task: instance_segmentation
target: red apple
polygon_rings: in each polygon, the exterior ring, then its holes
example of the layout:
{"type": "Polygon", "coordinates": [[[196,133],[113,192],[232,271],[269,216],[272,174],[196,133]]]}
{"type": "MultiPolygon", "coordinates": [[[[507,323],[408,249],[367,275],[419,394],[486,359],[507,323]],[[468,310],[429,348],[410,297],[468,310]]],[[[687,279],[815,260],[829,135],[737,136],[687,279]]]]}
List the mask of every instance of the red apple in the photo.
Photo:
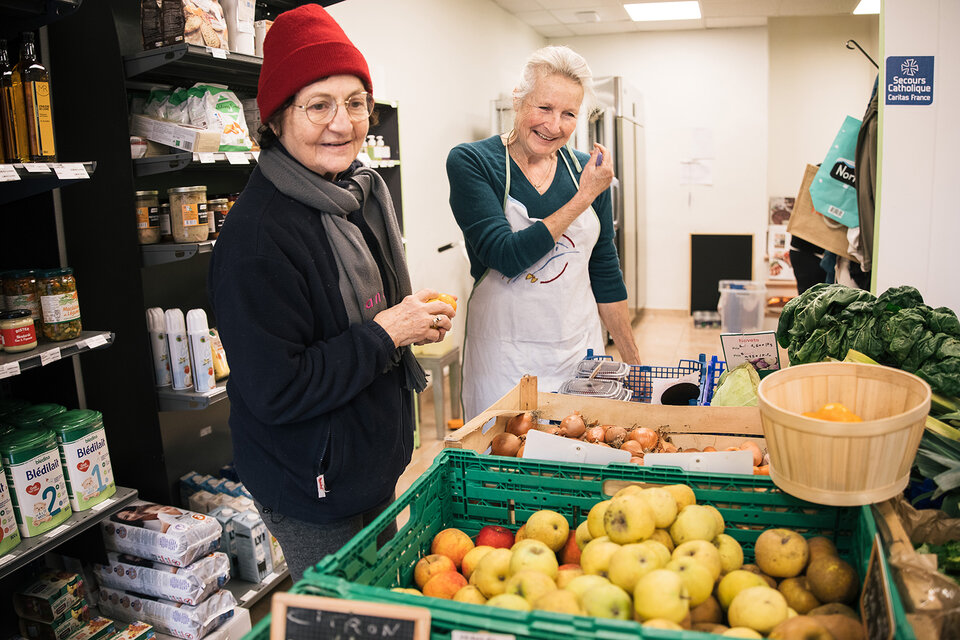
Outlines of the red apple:
{"type": "Polygon", "coordinates": [[[496,548],[505,548],[509,549],[514,543],[514,533],[505,527],[496,525],[486,525],[479,531],[475,542],[476,546],[488,546],[496,548]]]}
{"type": "Polygon", "coordinates": [[[573,564],[578,565],[580,562],[581,551],[576,542],[575,530],[571,529],[567,540],[565,544],[557,553],[560,564],[573,564]]]}

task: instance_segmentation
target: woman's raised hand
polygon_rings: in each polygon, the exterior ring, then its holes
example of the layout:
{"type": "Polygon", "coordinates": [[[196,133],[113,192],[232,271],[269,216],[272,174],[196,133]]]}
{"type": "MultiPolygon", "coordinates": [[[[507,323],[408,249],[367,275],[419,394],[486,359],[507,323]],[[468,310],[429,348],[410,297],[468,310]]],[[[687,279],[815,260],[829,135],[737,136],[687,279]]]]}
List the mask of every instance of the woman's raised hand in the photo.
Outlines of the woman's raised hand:
{"type": "Polygon", "coordinates": [[[435,298],[440,294],[433,289],[424,289],[405,297],[400,303],[377,314],[374,319],[390,336],[398,348],[412,344],[424,344],[442,341],[448,331],[452,330],[452,319],[457,314],[452,305],[435,298]]]}
{"type": "Polygon", "coordinates": [[[597,143],[594,143],[594,148],[591,152],[589,161],[582,171],[579,184],[579,191],[591,201],[610,187],[614,176],[613,165],[613,159],[608,149],[597,143]],[[598,167],[597,158],[602,152],[602,158],[598,167]]]}

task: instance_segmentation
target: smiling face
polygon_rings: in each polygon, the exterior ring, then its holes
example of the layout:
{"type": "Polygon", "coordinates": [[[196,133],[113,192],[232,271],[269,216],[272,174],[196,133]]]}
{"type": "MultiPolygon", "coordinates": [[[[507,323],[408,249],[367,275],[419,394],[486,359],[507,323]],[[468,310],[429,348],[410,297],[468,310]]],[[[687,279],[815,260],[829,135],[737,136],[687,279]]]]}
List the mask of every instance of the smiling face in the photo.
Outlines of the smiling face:
{"type": "Polygon", "coordinates": [[[584,92],[580,84],[564,76],[553,74],[539,78],[532,90],[520,103],[517,109],[515,128],[517,135],[516,144],[527,156],[539,156],[552,154],[565,145],[575,130],[584,92]]]}
{"type": "Polygon", "coordinates": [[[338,75],[325,78],[304,87],[294,97],[292,105],[304,105],[322,96],[331,97],[339,103],[335,118],[325,125],[316,125],[309,120],[303,109],[289,106],[281,116],[279,140],[287,151],[298,161],[312,171],[330,180],[338,173],[345,171],[356,158],[364,142],[369,129],[369,120],[365,118],[357,122],[351,121],[342,103],[355,94],[365,90],[360,79],[352,75],[338,75]]]}

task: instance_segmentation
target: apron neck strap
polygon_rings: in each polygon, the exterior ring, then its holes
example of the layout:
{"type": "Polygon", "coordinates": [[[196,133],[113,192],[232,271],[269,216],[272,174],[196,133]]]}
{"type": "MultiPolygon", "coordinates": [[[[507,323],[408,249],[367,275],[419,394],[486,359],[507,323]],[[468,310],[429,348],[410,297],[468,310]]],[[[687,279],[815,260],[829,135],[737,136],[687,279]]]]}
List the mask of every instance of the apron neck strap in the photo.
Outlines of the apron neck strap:
{"type": "MultiPolygon", "coordinates": [[[[505,211],[506,209],[510,191],[511,181],[511,157],[510,159],[508,144],[504,142],[505,158],[505,191],[502,206],[505,211]]],[[[567,170],[575,187],[579,187],[579,183],[568,161],[562,152],[564,148],[560,148],[557,153],[563,160],[567,170]]],[[[582,168],[579,161],[573,152],[569,142],[565,147],[578,172],[582,172],[582,168]]]]}

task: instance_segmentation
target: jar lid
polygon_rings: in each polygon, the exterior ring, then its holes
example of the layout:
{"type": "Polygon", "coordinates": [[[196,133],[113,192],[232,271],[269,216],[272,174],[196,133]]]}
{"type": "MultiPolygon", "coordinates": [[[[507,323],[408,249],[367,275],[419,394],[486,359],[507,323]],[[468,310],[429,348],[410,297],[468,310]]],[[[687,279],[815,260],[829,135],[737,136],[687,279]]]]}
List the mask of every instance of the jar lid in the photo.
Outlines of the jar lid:
{"type": "MultiPolygon", "coordinates": [[[[51,416],[43,420],[42,426],[62,435],[78,431],[85,433],[102,426],[102,414],[98,411],[87,409],[72,409],[51,416]]],[[[69,440],[74,438],[63,438],[69,440]]]]}
{"type": "Polygon", "coordinates": [[[30,269],[23,269],[21,270],[12,270],[7,272],[4,276],[5,279],[19,279],[36,275],[36,270],[30,269]]]}
{"type": "Polygon", "coordinates": [[[227,204],[229,200],[225,197],[220,198],[209,199],[207,204],[227,204]]]}
{"type": "Polygon", "coordinates": [[[66,267],[62,268],[58,268],[41,270],[37,272],[38,278],[50,278],[69,275],[73,275],[73,269],[70,267],[66,267]]]}
{"type": "Polygon", "coordinates": [[[167,208],[168,210],[170,207],[170,206],[169,202],[165,202],[160,204],[161,209],[167,208]]]}
{"type": "Polygon", "coordinates": [[[30,317],[32,311],[24,309],[14,309],[0,312],[0,320],[6,320],[30,317]]]}
{"type": "Polygon", "coordinates": [[[18,429],[0,439],[0,452],[13,463],[21,462],[50,449],[57,448],[55,433],[47,429],[32,429],[26,430],[18,429]]]}
{"type": "Polygon", "coordinates": [[[194,186],[180,187],[172,188],[168,189],[168,194],[193,193],[206,193],[206,186],[194,186]]]}
{"type": "Polygon", "coordinates": [[[25,400],[17,398],[9,398],[0,400],[0,416],[17,413],[32,405],[31,403],[25,400]]]}
{"type": "Polygon", "coordinates": [[[8,417],[6,421],[19,429],[35,428],[40,426],[43,420],[52,416],[66,411],[66,408],[61,405],[53,403],[44,403],[30,406],[8,417]]]}
{"type": "Polygon", "coordinates": [[[144,190],[142,191],[135,191],[135,196],[158,196],[158,190],[144,190]]]}

